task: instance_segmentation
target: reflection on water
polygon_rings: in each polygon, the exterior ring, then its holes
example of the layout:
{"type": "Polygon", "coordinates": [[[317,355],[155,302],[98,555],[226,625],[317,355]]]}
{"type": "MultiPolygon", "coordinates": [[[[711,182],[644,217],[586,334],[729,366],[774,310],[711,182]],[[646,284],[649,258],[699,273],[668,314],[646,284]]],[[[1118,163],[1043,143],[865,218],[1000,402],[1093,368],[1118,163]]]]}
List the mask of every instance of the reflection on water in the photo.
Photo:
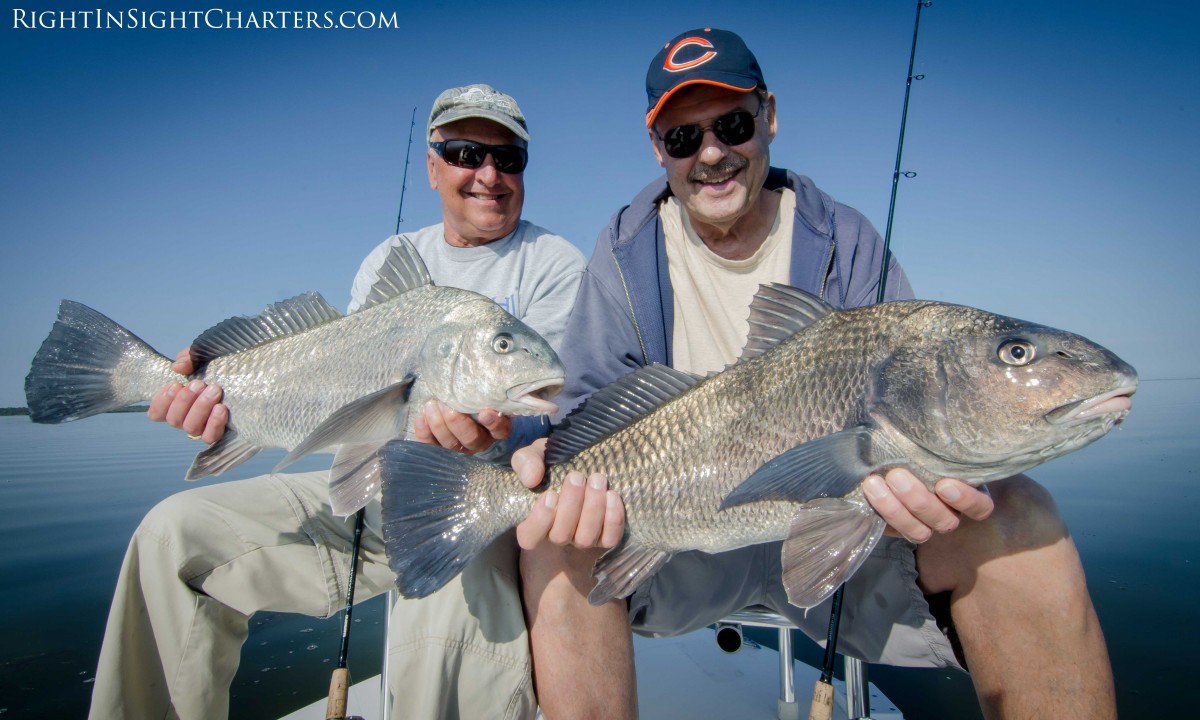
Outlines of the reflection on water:
{"type": "MultiPolygon", "coordinates": [[[[127,540],[143,514],[160,499],[187,486],[182,477],[198,447],[176,431],[151,423],[139,414],[117,414],[59,426],[36,426],[23,417],[0,417],[0,572],[6,593],[0,594],[0,715],[81,718],[86,711],[97,654],[114,582],[127,540]]],[[[1193,529],[1200,512],[1198,425],[1200,380],[1143,382],[1126,425],[1089,448],[1036,469],[1032,474],[1054,493],[1079,548],[1112,656],[1121,718],[1190,716],[1194,710],[1183,702],[1190,679],[1191,642],[1200,637],[1200,623],[1192,607],[1200,587],[1200,534],[1193,529]]],[[[254,617],[233,691],[232,718],[272,718],[323,696],[337,651],[340,622],[269,613],[254,617]]],[[[872,667],[870,676],[910,718],[970,717],[961,704],[971,700],[966,682],[941,671],[917,671],[872,667]]],[[[382,625],[380,599],[357,610],[350,669],[359,680],[379,671],[382,625]]],[[[283,452],[264,453],[230,473],[229,480],[268,472],[283,452]]],[[[328,456],[307,459],[296,471],[322,467],[328,456]]]]}
{"type": "MultiPolygon", "coordinates": [[[[6,548],[0,562],[5,591],[0,597],[0,717],[85,717],[97,656],[115,580],[129,538],[146,511],[169,494],[194,486],[182,478],[200,444],[187,441],[180,432],[148,421],[139,413],[105,415],[59,426],[34,425],[25,417],[0,417],[0,547],[6,548]]],[[[341,616],[323,620],[277,613],[255,615],[232,691],[231,719],[274,718],[323,696],[339,651],[341,616]]],[[[380,672],[382,645],[382,601],[382,597],[359,606],[354,617],[350,667],[353,678],[361,679],[380,672]]],[[[270,450],[233,470],[221,479],[239,479],[267,473],[284,453],[270,450]]],[[[297,463],[297,472],[327,466],[329,456],[318,456],[297,463]]]]}

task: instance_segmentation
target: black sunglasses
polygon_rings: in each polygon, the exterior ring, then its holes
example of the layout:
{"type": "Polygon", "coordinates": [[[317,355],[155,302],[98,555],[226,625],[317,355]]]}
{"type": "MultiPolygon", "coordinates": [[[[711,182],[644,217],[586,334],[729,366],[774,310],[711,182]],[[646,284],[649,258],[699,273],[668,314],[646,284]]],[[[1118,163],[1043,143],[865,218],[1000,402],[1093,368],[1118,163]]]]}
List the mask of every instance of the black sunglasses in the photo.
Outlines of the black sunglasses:
{"type": "Polygon", "coordinates": [[[451,139],[453,140],[429,142],[429,146],[448,164],[458,167],[476,169],[482,166],[486,158],[490,154],[498,171],[507,174],[520,174],[525,168],[529,159],[526,148],[511,144],[499,145],[491,145],[463,139],[451,139]]]}
{"type": "Polygon", "coordinates": [[[729,147],[745,143],[754,137],[756,129],[756,120],[764,104],[760,101],[758,109],[753,113],[743,109],[734,111],[718,117],[709,125],[690,124],[673,127],[658,136],[669,156],[679,159],[687,158],[696,154],[701,147],[705,130],[711,129],[718,140],[729,147]]]}

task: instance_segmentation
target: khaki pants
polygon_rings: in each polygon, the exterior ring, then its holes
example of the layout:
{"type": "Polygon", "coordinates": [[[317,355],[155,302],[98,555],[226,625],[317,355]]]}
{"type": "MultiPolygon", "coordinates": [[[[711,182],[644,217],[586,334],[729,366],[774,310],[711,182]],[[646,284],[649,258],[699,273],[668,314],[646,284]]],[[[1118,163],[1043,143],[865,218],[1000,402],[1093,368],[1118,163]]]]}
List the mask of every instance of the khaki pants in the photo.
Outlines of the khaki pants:
{"type": "MultiPolygon", "coordinates": [[[[228,716],[230,686],[238,665],[250,615],[259,610],[293,612],[325,618],[343,608],[354,519],[334,517],[327,502],[326,472],[266,476],[197,488],[167,498],[148,513],[131,540],[119,576],[100,656],[91,705],[90,718],[175,718],[209,720],[228,716]]],[[[392,665],[393,715],[397,720],[447,718],[529,718],[537,710],[530,677],[530,655],[520,600],[515,542],[510,532],[443,589],[423,600],[401,600],[392,615],[388,654],[392,665]]],[[[355,599],[364,600],[390,589],[394,578],[385,561],[377,501],[368,506],[355,599]]]]}

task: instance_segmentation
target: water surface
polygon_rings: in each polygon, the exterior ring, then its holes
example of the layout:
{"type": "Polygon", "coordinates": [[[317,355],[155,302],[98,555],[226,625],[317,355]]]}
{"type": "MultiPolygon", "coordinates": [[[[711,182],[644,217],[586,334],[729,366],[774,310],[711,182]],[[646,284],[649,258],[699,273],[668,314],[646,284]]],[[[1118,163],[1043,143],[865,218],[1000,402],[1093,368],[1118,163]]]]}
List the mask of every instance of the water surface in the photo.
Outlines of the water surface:
{"type": "MultiPolygon", "coordinates": [[[[117,573],[131,534],[146,511],[169,494],[195,486],[182,478],[201,444],[190,442],[178,431],[148,421],[141,413],[104,415],[57,426],[35,425],[26,417],[0,417],[0,546],[7,550],[0,559],[0,574],[5,592],[0,593],[0,717],[80,718],[86,716],[98,653],[117,573]]],[[[342,624],[340,615],[326,620],[279,613],[261,613],[253,617],[240,668],[231,691],[231,718],[249,720],[276,717],[325,695],[337,656],[342,624]]],[[[363,679],[379,672],[382,658],[382,597],[356,607],[350,661],[352,678],[363,679]]],[[[266,451],[217,480],[209,478],[198,484],[250,477],[268,472],[283,455],[282,451],[266,451]]],[[[329,455],[297,462],[297,472],[328,466],[329,455]]]]}

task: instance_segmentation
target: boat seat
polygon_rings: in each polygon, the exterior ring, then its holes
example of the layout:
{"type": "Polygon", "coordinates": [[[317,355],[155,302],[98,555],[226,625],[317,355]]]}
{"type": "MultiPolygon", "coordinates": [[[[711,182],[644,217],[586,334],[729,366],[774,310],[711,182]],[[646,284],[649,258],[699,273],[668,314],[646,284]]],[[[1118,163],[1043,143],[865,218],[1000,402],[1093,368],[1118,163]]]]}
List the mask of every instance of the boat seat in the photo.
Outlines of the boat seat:
{"type": "MultiPolygon", "coordinates": [[[[780,720],[791,720],[806,717],[796,700],[792,650],[792,630],[798,629],[789,619],[765,606],[755,605],[729,615],[717,623],[718,633],[724,628],[737,627],[740,641],[740,626],[761,627],[772,627],[778,629],[778,647],[780,659],[780,694],[778,702],[778,716],[780,720]]],[[[851,720],[870,717],[866,663],[859,659],[843,655],[847,716],[851,720]]],[[[721,645],[720,637],[717,644],[721,645]]]]}

